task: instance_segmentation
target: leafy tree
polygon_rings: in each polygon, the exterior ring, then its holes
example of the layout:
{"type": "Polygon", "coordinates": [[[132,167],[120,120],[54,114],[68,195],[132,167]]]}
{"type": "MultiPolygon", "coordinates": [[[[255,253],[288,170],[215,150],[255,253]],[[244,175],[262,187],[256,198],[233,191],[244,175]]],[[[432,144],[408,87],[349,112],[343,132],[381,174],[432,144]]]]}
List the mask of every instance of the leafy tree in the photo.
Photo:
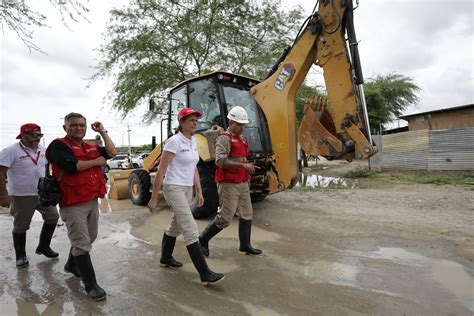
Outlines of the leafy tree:
{"type": "MultiPolygon", "coordinates": [[[[42,51],[33,41],[33,29],[36,27],[47,27],[47,17],[42,13],[31,8],[31,5],[26,0],[0,0],[0,23],[3,33],[6,28],[13,30],[30,51],[33,49],[38,51],[42,51]]],[[[64,25],[69,20],[78,21],[78,18],[85,18],[85,14],[90,10],[82,3],[85,1],[77,0],[48,0],[52,5],[60,11],[64,25]]]]}
{"type": "Polygon", "coordinates": [[[132,0],[128,7],[112,10],[106,33],[107,42],[100,47],[101,59],[97,67],[97,72],[93,79],[114,76],[112,89],[108,95],[113,107],[120,111],[124,117],[142,102],[146,102],[151,96],[163,95],[166,88],[185,79],[220,69],[240,74],[259,77],[263,76],[284,48],[291,43],[302,21],[302,7],[297,7],[288,11],[282,11],[280,0],[266,0],[252,1],[234,0],[180,1],[132,0]]]}
{"type": "Polygon", "coordinates": [[[377,127],[381,124],[389,123],[394,118],[399,117],[406,108],[411,105],[415,105],[419,98],[418,94],[422,91],[411,78],[395,73],[391,73],[386,75],[378,75],[368,81],[364,86],[364,90],[368,112],[369,119],[371,127],[377,127]]]}

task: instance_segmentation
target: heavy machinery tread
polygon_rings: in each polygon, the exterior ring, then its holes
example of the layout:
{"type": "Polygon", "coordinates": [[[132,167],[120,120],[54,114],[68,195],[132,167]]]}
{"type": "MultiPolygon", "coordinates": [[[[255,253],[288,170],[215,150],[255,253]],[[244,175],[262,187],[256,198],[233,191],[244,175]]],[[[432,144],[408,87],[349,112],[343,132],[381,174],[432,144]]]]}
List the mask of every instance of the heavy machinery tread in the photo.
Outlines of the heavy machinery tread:
{"type": "Polygon", "coordinates": [[[135,170],[129,175],[128,182],[128,190],[130,198],[133,204],[143,206],[147,205],[151,197],[150,186],[151,188],[151,182],[149,173],[146,170],[140,169],[139,170],[135,170]],[[136,184],[139,187],[135,190],[131,187],[136,184]]]}
{"type": "Polygon", "coordinates": [[[201,186],[204,198],[204,205],[201,207],[197,207],[197,201],[192,205],[191,210],[193,215],[195,219],[200,219],[209,217],[215,214],[217,210],[219,203],[219,199],[217,190],[217,186],[214,180],[215,168],[213,162],[209,163],[205,163],[200,161],[197,167],[199,171],[201,183],[201,186]]]}

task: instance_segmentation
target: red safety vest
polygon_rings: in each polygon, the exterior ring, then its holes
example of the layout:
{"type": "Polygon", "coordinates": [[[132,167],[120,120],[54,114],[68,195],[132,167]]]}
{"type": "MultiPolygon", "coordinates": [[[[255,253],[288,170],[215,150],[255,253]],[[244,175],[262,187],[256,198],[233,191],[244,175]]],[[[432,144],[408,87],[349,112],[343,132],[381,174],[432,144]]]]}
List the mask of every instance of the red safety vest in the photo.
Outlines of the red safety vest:
{"type": "MultiPolygon", "coordinates": [[[[239,183],[248,181],[249,177],[248,171],[244,168],[221,168],[216,166],[215,181],[218,183],[222,182],[239,183]]],[[[225,135],[230,138],[231,144],[231,149],[228,157],[235,161],[247,162],[248,150],[248,146],[244,139],[239,136],[235,136],[226,131],[220,135],[225,135]]]]}
{"type": "MultiPolygon", "coordinates": [[[[66,172],[64,172],[60,181],[60,197],[59,206],[64,207],[71,206],[88,202],[96,198],[100,198],[104,197],[107,191],[106,186],[106,182],[102,168],[100,166],[96,166],[83,171],[79,171],[73,174],[66,172]]],[[[85,161],[94,159],[101,156],[97,144],[90,144],[82,141],[82,148],[65,136],[64,138],[58,138],[58,140],[69,145],[73,151],[75,156],[78,160],[85,161]]],[[[57,180],[62,170],[56,164],[51,163],[53,175],[57,180]]]]}

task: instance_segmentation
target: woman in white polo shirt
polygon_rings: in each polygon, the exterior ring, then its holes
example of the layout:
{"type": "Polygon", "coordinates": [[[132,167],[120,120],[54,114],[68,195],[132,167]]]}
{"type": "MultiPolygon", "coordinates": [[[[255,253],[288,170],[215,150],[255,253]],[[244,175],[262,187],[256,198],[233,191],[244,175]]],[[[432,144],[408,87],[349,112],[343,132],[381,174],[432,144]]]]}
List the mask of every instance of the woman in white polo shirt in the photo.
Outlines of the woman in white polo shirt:
{"type": "Polygon", "coordinates": [[[199,232],[190,208],[193,194],[193,186],[196,191],[199,207],[204,204],[197,165],[199,158],[196,141],[193,135],[197,126],[198,119],[202,114],[190,108],[184,108],[178,112],[179,129],[177,133],[168,139],[164,147],[154,185],[152,195],[148,206],[151,212],[157,207],[158,194],[163,183],[163,192],[166,200],[171,207],[173,214],[170,224],[164,233],[162,243],[162,252],[160,260],[160,264],[165,267],[181,267],[182,263],[175,260],[172,256],[177,236],[183,234],[186,246],[191,259],[199,274],[203,285],[215,284],[225,279],[224,275],[210,270],[202,253],[198,240],[199,232]]]}

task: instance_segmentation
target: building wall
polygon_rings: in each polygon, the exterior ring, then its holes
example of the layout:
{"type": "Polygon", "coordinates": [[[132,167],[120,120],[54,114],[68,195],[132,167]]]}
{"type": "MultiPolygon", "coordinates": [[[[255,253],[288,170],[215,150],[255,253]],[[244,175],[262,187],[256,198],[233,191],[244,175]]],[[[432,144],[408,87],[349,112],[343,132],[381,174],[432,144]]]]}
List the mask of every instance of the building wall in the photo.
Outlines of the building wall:
{"type": "Polygon", "coordinates": [[[474,107],[470,108],[462,109],[452,111],[436,113],[427,114],[415,116],[409,118],[409,130],[411,131],[425,129],[438,130],[442,129],[461,128],[470,128],[474,127],[474,107]]]}
{"type": "Polygon", "coordinates": [[[370,158],[371,166],[380,169],[409,170],[425,170],[429,171],[442,170],[474,170],[474,128],[467,128],[463,129],[423,130],[412,131],[389,135],[374,135],[374,140],[377,146],[378,150],[377,154],[370,158]]]}

